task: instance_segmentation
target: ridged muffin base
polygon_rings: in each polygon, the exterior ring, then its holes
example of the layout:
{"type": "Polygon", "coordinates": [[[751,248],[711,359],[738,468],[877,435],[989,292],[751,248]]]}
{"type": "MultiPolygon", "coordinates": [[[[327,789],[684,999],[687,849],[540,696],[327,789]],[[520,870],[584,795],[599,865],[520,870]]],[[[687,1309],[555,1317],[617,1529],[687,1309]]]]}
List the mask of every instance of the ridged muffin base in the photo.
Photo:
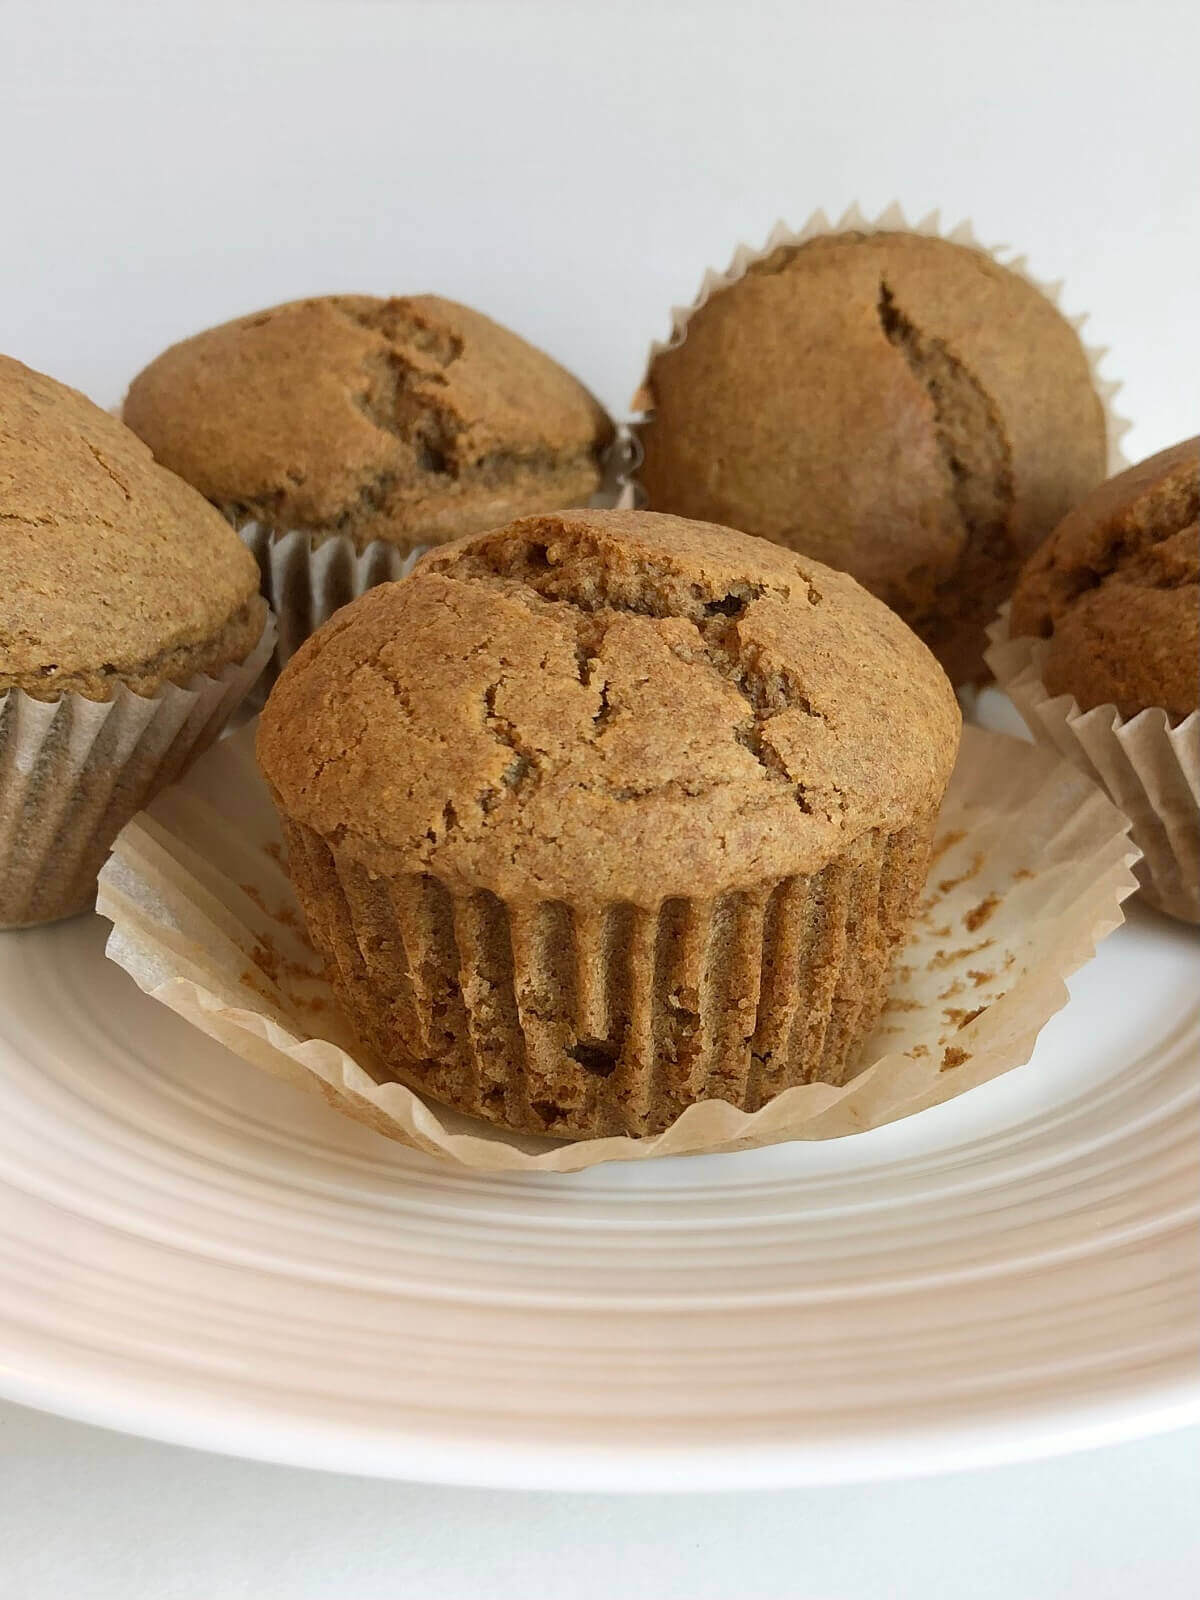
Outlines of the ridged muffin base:
{"type": "Polygon", "coordinates": [[[895,833],[868,832],[823,870],[708,898],[672,898],[651,910],[620,902],[580,908],[553,901],[506,903],[487,891],[463,893],[428,875],[381,878],[305,826],[285,818],[290,871],[313,938],[347,1019],[396,1080],[459,1110],[515,1130],[569,1139],[657,1134],[694,1102],[716,1098],[752,1112],[787,1088],[813,1081],[841,1084],[853,1073],[856,1048],[872,1029],[884,1002],[891,959],[909,927],[927,872],[934,818],[928,816],[895,833]]]}
{"type": "Polygon", "coordinates": [[[153,696],[138,695],[122,684],[108,701],[96,701],[74,692],[43,702],[15,688],[0,696],[0,930],[57,921],[89,909],[95,898],[97,877],[121,828],[215,740],[251,690],[275,646],[275,626],[270,616],[251,655],[212,676],[197,674],[184,686],[168,683],[153,696]]]}

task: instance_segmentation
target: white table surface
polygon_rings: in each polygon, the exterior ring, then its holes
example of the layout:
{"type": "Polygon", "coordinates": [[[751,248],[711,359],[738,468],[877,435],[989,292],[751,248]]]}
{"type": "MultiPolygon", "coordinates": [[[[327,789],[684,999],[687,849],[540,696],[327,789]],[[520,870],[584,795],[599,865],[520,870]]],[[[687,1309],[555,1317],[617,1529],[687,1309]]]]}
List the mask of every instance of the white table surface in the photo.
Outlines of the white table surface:
{"type": "MultiPolygon", "coordinates": [[[[1200,116],[1195,88],[1200,12],[1190,0],[1009,0],[1001,6],[811,3],[432,3],[84,4],[0,4],[0,347],[112,404],[130,375],[166,343],[217,320],[298,295],[336,289],[440,292],[481,306],[554,352],[623,413],[650,339],[741,238],[759,243],[776,218],[901,199],[916,217],[938,206],[949,223],[971,214],[983,238],[1027,249],[1035,273],[1067,279],[1066,308],[1093,312],[1088,336],[1114,347],[1105,371],[1124,378],[1129,455],[1139,458],[1197,429],[1200,116]]],[[[189,1453],[0,1405],[0,1594],[7,1600],[294,1600],[556,1595],[578,1597],[971,1597],[1193,1600],[1200,1589],[1200,1436],[1193,1430],[1055,1461],[933,1480],[773,1495],[630,1499],[454,1491],[337,1478],[189,1453]]]]}
{"type": "Polygon", "coordinates": [[[910,1482],[769,1494],[628,1497],[449,1490],[354,1479],[214,1457],[121,1436],[6,1405],[0,1407],[0,1530],[5,1600],[381,1600],[525,1600],[541,1595],[583,1600],[1059,1600],[1194,1600],[1200,1587],[1200,1431],[1193,1430],[1041,1463],[910,1482]]]}

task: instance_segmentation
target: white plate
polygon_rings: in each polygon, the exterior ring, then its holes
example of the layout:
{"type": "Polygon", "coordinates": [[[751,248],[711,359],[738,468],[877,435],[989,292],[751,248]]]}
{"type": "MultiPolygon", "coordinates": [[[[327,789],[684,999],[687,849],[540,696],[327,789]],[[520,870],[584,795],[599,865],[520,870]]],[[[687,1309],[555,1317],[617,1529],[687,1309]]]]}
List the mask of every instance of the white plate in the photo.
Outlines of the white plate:
{"type": "Polygon", "coordinates": [[[480,1178],[405,1151],[231,1057],[140,993],[102,954],[107,925],[93,917],[0,940],[0,1392],[10,1398],[155,1437],[285,1462],[438,1481],[543,1487],[697,1488],[830,1482],[1017,1459],[1200,1419],[1197,1052],[1196,935],[1137,909],[1073,983],[1074,1000],[1046,1029],[1032,1064],[944,1106],[853,1140],[595,1169],[574,1177],[480,1178]]]}

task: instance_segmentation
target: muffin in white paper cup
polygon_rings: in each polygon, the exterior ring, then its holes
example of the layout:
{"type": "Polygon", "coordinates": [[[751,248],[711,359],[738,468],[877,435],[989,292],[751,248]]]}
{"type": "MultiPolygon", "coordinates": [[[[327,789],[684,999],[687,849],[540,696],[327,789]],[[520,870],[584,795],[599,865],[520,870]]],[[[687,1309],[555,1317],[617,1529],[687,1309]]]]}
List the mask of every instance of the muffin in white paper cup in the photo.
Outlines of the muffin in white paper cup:
{"type": "Polygon", "coordinates": [[[1101,785],[1131,820],[1133,836],[1144,854],[1138,872],[1148,901],[1181,920],[1200,922],[1200,482],[1200,438],[1179,444],[1111,479],[1069,514],[1023,570],[1011,603],[992,626],[988,662],[1037,740],[1059,751],[1101,785]]]}
{"type": "Polygon", "coordinates": [[[97,874],[120,827],[213,740],[248,692],[274,649],[274,629],[249,555],[221,517],[184,483],[158,466],[129,430],[77,393],[7,358],[0,358],[0,478],[4,491],[0,560],[0,927],[11,928],[59,919],[85,909],[94,895],[97,874]]]}
{"type": "Polygon", "coordinates": [[[1110,410],[1116,386],[1099,377],[1101,351],[1082,344],[1080,324],[1059,310],[1059,285],[1037,282],[1023,262],[982,246],[968,223],[943,232],[936,213],[913,225],[895,205],[871,221],[854,206],[835,224],[818,211],[797,232],[778,224],[760,250],[740,245],[724,272],[708,271],[692,304],[673,310],[670,338],[653,346],[633,407],[643,415],[634,426],[643,457],[635,479],[647,507],[740,527],[850,572],[914,626],[957,684],[980,678],[986,630],[1023,560],[1074,502],[1121,464],[1119,438],[1125,427],[1110,410]]]}
{"type": "Polygon", "coordinates": [[[122,683],[105,702],[72,693],[47,702],[14,688],[0,696],[0,928],[7,929],[58,920],[88,909],[94,899],[97,876],[121,827],[214,741],[251,690],[274,650],[275,632],[269,617],[251,654],[212,675],[196,674],[184,684],[167,683],[152,696],[137,695],[122,683]]]}
{"type": "Polygon", "coordinates": [[[162,462],[194,486],[236,526],[259,563],[264,592],[279,621],[278,666],[337,608],[373,585],[405,575],[421,550],[529,513],[587,504],[603,487],[615,431],[609,417],[582,384],[541,351],[478,312],[431,295],[393,299],[337,295],[290,303],[206,331],[170,348],[133,380],[123,406],[124,419],[162,462]]]}

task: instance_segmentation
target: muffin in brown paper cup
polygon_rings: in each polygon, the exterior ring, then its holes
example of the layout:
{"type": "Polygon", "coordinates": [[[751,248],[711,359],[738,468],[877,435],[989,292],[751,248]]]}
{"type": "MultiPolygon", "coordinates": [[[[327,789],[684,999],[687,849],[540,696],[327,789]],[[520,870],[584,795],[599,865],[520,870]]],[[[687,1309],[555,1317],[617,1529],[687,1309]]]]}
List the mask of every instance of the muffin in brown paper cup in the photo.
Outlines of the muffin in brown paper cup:
{"type": "Polygon", "coordinates": [[[1200,550],[1200,438],[1183,442],[1113,478],[1071,511],[1022,571],[1013,600],[990,630],[989,663],[1036,738],[1052,746],[1101,784],[1132,821],[1133,836],[1144,854],[1139,873],[1146,898],[1161,910],[1186,921],[1200,922],[1200,550]]]}
{"type": "Polygon", "coordinates": [[[700,1100],[657,1136],[595,1138],[569,1142],[515,1132],[460,1114],[411,1089],[351,1030],[308,934],[285,863],[279,817],[256,765],[252,725],[219,743],[124,830],[100,879],[99,910],[113,921],[107,952],[144,990],[257,1069],[266,1071],[399,1143],[481,1172],[571,1172],[603,1162],[748,1149],[784,1141],[838,1138],[874,1128],[953,1098],[1027,1061],[1041,1027],[1068,999],[1065,979],[1091,957],[1097,943],[1122,921],[1120,904],[1136,887],[1127,821],[1096,784],[1048,749],[968,726],[937,824],[927,886],[890,970],[884,1010],[848,1066],[844,1084],[809,1082],[784,1090],[753,1113],[720,1099],[700,1100]]]}
{"type": "Polygon", "coordinates": [[[958,685],[980,678],[986,629],[1023,559],[1073,502],[1121,464],[1118,440],[1125,427],[1110,409],[1115,388],[1097,372],[1104,351],[1084,346],[1078,332],[1084,318],[1067,319],[1059,308],[1059,286],[1035,281],[1024,265],[980,244],[968,223],[943,232],[936,213],[912,225],[896,205],[872,221],[853,206],[836,224],[816,212],[798,232],[779,224],[760,250],[739,246],[725,272],[707,272],[693,304],[673,311],[670,339],[652,346],[644,379],[633,401],[643,459],[636,473],[643,504],[656,509],[738,526],[850,572],[913,625],[958,685]]]}
{"type": "Polygon", "coordinates": [[[10,359],[0,357],[0,481],[4,486],[4,532],[0,544],[0,927],[51,921],[83,909],[94,894],[96,875],[119,828],[214,737],[249,689],[273,649],[274,634],[253,561],[226,522],[199,494],[155,463],[142,441],[84,396],[10,359]]]}
{"type": "Polygon", "coordinates": [[[337,608],[373,585],[402,576],[422,549],[539,510],[587,503],[603,486],[614,425],[589,392],[551,358],[476,311],[432,296],[385,299],[342,294],[286,304],[209,330],[169,349],[133,380],[124,403],[124,420],[148,443],[159,460],[192,484],[229,518],[258,559],[265,595],[279,620],[278,666],[337,608]]]}
{"type": "Polygon", "coordinates": [[[517,1131],[569,1138],[658,1134],[695,1101],[719,1097],[750,1112],[798,1081],[837,1083],[882,1006],[887,969],[921,893],[937,808],[952,768],[960,721],[950,684],[898,618],[844,576],[733,531],[635,512],[576,511],[528,518],[427,556],[409,580],[368,593],[301,649],[278,682],[260,722],[259,757],[280,810],[296,892],[345,1014],[395,1077],[449,1105],[517,1131]],[[907,730],[902,748],[890,737],[894,718],[907,730]]]}
{"type": "Polygon", "coordinates": [[[822,872],[788,877],[709,897],[675,896],[653,909],[624,900],[592,905],[505,902],[488,892],[458,891],[425,874],[382,881],[309,829],[284,822],[291,874],[312,935],[346,1015],[399,1081],[448,1105],[515,1131],[576,1139],[661,1133],[692,1103],[718,1098],[752,1113],[797,1081],[843,1082],[854,1047],[879,1018],[890,959],[911,918],[925,878],[932,838],[931,818],[905,829],[864,838],[822,872]]]}

